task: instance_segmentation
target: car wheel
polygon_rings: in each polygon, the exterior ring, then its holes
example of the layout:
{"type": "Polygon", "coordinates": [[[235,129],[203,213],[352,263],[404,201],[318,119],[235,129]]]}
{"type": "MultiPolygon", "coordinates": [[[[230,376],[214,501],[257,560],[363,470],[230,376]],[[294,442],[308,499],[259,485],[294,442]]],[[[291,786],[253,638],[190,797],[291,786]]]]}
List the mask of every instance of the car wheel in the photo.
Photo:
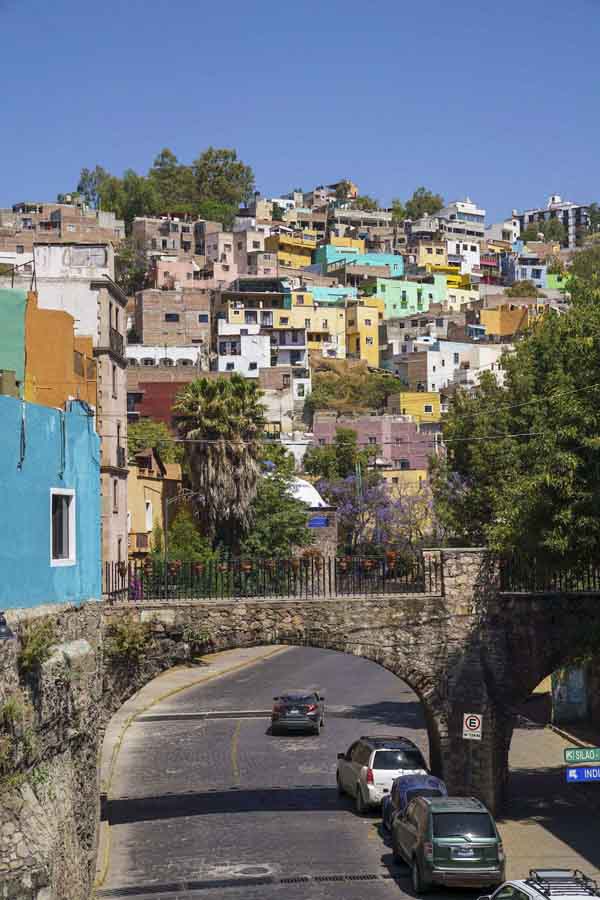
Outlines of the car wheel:
{"type": "Polygon", "coordinates": [[[340,772],[336,773],[336,779],[338,794],[342,797],[345,793],[340,777],[339,773],[340,772]]]}
{"type": "Polygon", "coordinates": [[[394,832],[392,832],[392,854],[393,860],[397,863],[403,862],[403,857],[399,850],[395,837],[394,832]]]}
{"type": "Polygon", "coordinates": [[[315,736],[319,736],[320,732],[320,725],[318,722],[313,728],[310,733],[315,736]]]}
{"type": "Polygon", "coordinates": [[[427,893],[428,888],[422,878],[419,864],[417,858],[413,858],[411,869],[411,879],[413,891],[416,895],[424,894],[427,893]]]}
{"type": "Polygon", "coordinates": [[[362,790],[359,783],[357,786],[356,799],[356,811],[357,815],[362,816],[366,815],[367,807],[364,801],[362,790]]]}

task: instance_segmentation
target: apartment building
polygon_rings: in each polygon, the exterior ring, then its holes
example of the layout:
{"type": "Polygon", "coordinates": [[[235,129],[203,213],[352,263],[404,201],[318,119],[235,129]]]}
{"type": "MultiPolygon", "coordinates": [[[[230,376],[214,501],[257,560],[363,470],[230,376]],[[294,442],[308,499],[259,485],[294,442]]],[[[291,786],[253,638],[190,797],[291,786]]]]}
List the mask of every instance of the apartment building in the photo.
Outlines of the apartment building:
{"type": "Polygon", "coordinates": [[[560,195],[554,194],[549,197],[545,207],[529,209],[515,216],[519,221],[521,231],[525,230],[529,224],[547,221],[555,217],[565,228],[566,238],[564,245],[570,249],[575,249],[579,239],[585,232],[589,226],[589,215],[587,205],[578,204],[571,201],[564,201],[560,195]]]}
{"type": "Polygon", "coordinates": [[[370,366],[377,368],[380,364],[380,351],[379,340],[380,324],[384,314],[384,301],[376,297],[371,298],[362,298],[348,302],[346,312],[346,351],[349,358],[364,360],[370,366]]]}
{"type": "Polygon", "coordinates": [[[434,441],[429,433],[421,431],[416,423],[407,417],[387,414],[379,415],[336,416],[329,413],[315,412],[313,424],[313,441],[316,446],[323,446],[333,443],[338,428],[350,429],[356,432],[358,446],[362,448],[372,447],[376,448],[376,463],[378,467],[387,465],[399,470],[427,470],[429,457],[434,451],[434,441]]]}
{"type": "Polygon", "coordinates": [[[406,352],[394,359],[394,372],[407,382],[411,391],[425,391],[438,392],[451,385],[473,386],[477,384],[484,371],[492,372],[501,384],[503,380],[501,356],[512,347],[508,344],[493,344],[463,341],[447,341],[425,336],[408,343],[406,352]]]}
{"type": "Polygon", "coordinates": [[[265,241],[265,249],[277,255],[278,265],[296,269],[302,269],[311,265],[313,253],[317,245],[317,236],[314,232],[288,231],[282,229],[276,234],[271,234],[265,241]]]}
{"type": "Polygon", "coordinates": [[[193,255],[196,251],[194,233],[195,224],[194,220],[185,220],[177,217],[161,216],[159,217],[135,217],[132,224],[132,237],[136,247],[149,255],[168,253],[177,256],[193,255]]]}
{"type": "Polygon", "coordinates": [[[210,291],[199,287],[181,291],[149,289],[136,293],[133,325],[136,341],[149,346],[185,347],[190,346],[194,347],[210,346],[211,332],[210,291]]]}

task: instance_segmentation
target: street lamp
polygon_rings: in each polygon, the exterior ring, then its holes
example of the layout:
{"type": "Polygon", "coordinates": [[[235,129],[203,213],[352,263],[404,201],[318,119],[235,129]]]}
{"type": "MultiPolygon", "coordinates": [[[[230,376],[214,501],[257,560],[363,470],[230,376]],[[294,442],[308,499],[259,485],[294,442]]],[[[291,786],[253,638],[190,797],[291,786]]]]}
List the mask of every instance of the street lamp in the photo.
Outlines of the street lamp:
{"type": "Polygon", "coordinates": [[[15,640],[15,635],[8,625],[3,611],[0,611],[0,641],[15,640]]]}

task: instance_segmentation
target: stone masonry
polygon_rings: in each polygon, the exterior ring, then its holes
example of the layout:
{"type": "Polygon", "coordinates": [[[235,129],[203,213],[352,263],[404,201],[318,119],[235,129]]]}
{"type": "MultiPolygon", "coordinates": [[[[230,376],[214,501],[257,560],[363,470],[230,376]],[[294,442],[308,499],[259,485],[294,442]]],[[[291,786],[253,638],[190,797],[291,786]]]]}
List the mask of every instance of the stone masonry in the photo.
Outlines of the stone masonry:
{"type": "MultiPolygon", "coordinates": [[[[563,663],[597,615],[598,596],[499,594],[496,563],[482,550],[428,550],[439,558],[443,574],[441,593],[301,600],[188,601],[113,605],[90,603],[81,608],[48,608],[36,611],[37,622],[53,622],[56,641],[38,664],[23,671],[22,641],[0,642],[0,900],[88,900],[91,894],[99,817],[98,756],[106,723],[125,700],[161,670],[190,659],[196,652],[278,643],[315,646],[366,657],[396,674],[414,689],[423,704],[428,729],[432,770],[446,780],[451,793],[479,795],[493,811],[499,806],[506,782],[514,709],[544,677],[563,663]],[[479,742],[462,740],[463,713],[481,714],[484,738],[479,742]],[[2,763],[2,746],[11,750],[2,763]],[[13,715],[18,698],[22,714],[13,715]]],[[[31,613],[11,617],[11,626],[19,633],[31,613]]]]}

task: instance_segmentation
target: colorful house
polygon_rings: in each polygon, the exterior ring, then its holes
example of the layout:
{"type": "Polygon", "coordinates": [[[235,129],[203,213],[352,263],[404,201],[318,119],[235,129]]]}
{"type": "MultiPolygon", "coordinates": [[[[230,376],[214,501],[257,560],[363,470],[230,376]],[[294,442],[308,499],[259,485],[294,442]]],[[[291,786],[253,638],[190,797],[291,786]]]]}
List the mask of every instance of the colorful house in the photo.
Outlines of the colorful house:
{"type": "MultiPolygon", "coordinates": [[[[165,528],[164,515],[167,502],[176,497],[181,484],[181,466],[176,463],[164,464],[157,449],[148,448],[136,453],[129,465],[128,490],[128,540],[129,556],[133,558],[143,558],[152,550],[154,531],[158,528],[164,533],[165,528]]],[[[168,514],[168,520],[172,523],[177,511],[172,504],[168,514]]]]}
{"type": "Polygon", "coordinates": [[[276,253],[279,266],[301,269],[311,265],[313,253],[317,244],[317,232],[298,231],[291,233],[280,232],[265,239],[265,251],[276,253]]]}
{"type": "Polygon", "coordinates": [[[348,302],[346,313],[346,352],[349,357],[366,361],[371,367],[379,367],[379,322],[383,319],[384,309],[384,302],[380,298],[372,297],[348,302]]]}
{"type": "Polygon", "coordinates": [[[437,392],[402,391],[396,396],[390,396],[388,400],[388,406],[391,413],[410,416],[413,421],[419,425],[428,424],[438,424],[441,420],[441,395],[437,392]]]}
{"type": "Polygon", "coordinates": [[[44,604],[69,602],[76,603],[101,598],[101,533],[100,440],[95,430],[92,411],[84,402],[70,401],[65,412],[10,397],[0,396],[0,468],[3,474],[0,509],[0,572],[0,609],[28,608],[44,604]]]}
{"type": "Polygon", "coordinates": [[[446,296],[446,281],[444,276],[438,275],[432,275],[432,281],[412,281],[401,279],[388,279],[376,278],[375,294],[383,299],[385,304],[385,319],[400,318],[410,316],[427,311],[432,303],[444,303],[446,296]]]}
{"type": "Polygon", "coordinates": [[[397,254],[372,252],[366,253],[359,253],[355,248],[339,246],[329,243],[318,247],[314,254],[314,264],[320,266],[321,273],[326,274],[330,269],[334,271],[336,266],[342,263],[373,267],[389,267],[390,277],[401,277],[404,273],[404,258],[397,254]]]}

